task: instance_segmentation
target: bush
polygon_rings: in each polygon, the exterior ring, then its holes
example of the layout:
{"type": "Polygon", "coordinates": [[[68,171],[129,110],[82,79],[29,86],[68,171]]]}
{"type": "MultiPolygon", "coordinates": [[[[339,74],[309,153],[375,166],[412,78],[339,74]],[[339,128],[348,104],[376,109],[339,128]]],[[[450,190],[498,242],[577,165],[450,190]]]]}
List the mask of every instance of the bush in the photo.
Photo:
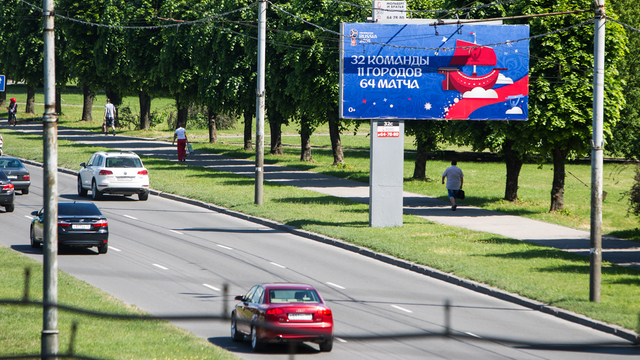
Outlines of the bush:
{"type": "Polygon", "coordinates": [[[629,197],[629,205],[630,203],[629,212],[630,212],[637,216],[640,216],[640,165],[636,169],[636,173],[634,178],[635,182],[631,189],[628,193],[629,197]]]}

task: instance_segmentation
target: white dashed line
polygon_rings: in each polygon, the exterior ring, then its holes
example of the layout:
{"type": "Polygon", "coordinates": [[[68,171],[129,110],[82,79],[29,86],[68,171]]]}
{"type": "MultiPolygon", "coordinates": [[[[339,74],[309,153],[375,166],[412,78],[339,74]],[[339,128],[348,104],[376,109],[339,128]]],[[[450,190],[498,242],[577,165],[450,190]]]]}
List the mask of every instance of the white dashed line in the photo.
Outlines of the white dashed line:
{"type": "Polygon", "coordinates": [[[181,233],[181,232],[169,229],[169,231],[180,235],[183,235],[183,233],[181,233]]]}
{"type": "Polygon", "coordinates": [[[464,333],[473,337],[480,338],[481,338],[481,337],[477,335],[470,332],[466,332],[464,333]]]}
{"type": "Polygon", "coordinates": [[[152,265],[164,270],[168,270],[169,269],[161,265],[157,264],[152,264],[152,265]]]}
{"type": "Polygon", "coordinates": [[[220,291],[220,289],[211,285],[207,284],[201,284],[204,286],[215,291],[220,291]]]}
{"type": "Polygon", "coordinates": [[[333,338],[338,341],[343,343],[347,343],[347,341],[343,339],[336,337],[333,338]]]}
{"type": "Polygon", "coordinates": [[[121,250],[117,248],[110,246],[108,246],[109,248],[115,251],[120,252],[121,252],[121,250]]]}
{"type": "Polygon", "coordinates": [[[217,245],[217,246],[228,250],[233,250],[233,248],[218,244],[217,245]]]}
{"type": "Polygon", "coordinates": [[[412,313],[412,311],[401,307],[396,305],[390,305],[393,307],[399,310],[400,310],[404,311],[408,313],[412,313]]]}
{"type": "Polygon", "coordinates": [[[345,287],[341,286],[331,282],[326,282],[326,284],[327,284],[334,287],[341,289],[343,289],[344,291],[345,287]]]}
{"type": "Polygon", "coordinates": [[[28,216],[30,215],[25,215],[23,216],[29,219],[33,219],[36,217],[28,216]]]}
{"type": "Polygon", "coordinates": [[[122,215],[125,217],[130,218],[128,219],[138,220],[137,218],[129,215],[122,215]]]}
{"type": "Polygon", "coordinates": [[[270,262],[270,264],[271,264],[278,267],[282,268],[286,268],[285,266],[278,264],[274,262],[270,262]]]}

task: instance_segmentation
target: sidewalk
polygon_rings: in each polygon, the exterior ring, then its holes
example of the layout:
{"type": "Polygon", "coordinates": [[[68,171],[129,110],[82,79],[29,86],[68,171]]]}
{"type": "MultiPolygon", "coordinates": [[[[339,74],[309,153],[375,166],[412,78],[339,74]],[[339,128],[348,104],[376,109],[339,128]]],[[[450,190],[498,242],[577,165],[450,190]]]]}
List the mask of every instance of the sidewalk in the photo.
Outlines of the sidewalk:
{"type": "MultiPolygon", "coordinates": [[[[449,202],[418,194],[404,192],[404,213],[421,217],[438,223],[490,233],[558,249],[582,255],[589,256],[590,238],[589,232],[525,218],[463,205],[455,212],[451,211],[449,202]]],[[[266,164],[264,168],[264,180],[348,199],[362,203],[369,203],[369,186],[362,183],[295,169],[266,164]]],[[[177,161],[176,149],[171,143],[132,137],[104,135],[81,130],[58,128],[58,138],[89,145],[105,147],[125,151],[132,151],[145,156],[177,161]]],[[[606,236],[602,236],[603,260],[629,267],[640,269],[640,243],[606,236]]],[[[196,152],[188,157],[185,164],[205,167],[221,171],[230,172],[250,177],[254,176],[255,162],[237,159],[219,155],[196,152]]],[[[39,122],[34,124],[20,124],[10,129],[26,132],[42,134],[42,126],[39,122]]]]}

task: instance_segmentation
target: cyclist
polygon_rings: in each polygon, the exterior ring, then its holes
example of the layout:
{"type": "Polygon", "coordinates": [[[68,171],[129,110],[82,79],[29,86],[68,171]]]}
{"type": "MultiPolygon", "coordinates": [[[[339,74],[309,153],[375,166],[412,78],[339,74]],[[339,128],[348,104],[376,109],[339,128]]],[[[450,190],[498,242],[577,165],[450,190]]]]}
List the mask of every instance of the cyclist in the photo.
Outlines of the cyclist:
{"type": "Polygon", "coordinates": [[[16,115],[17,111],[17,100],[14,98],[10,98],[10,103],[8,108],[9,112],[9,125],[16,125],[17,121],[16,115]]]}

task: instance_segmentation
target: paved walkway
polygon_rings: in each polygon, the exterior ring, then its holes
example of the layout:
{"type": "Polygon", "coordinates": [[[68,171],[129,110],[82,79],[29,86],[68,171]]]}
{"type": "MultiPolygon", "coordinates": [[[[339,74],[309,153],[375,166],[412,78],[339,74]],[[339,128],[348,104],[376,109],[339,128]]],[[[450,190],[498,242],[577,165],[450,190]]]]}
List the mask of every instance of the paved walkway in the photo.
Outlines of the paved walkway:
{"type": "MultiPolygon", "coordinates": [[[[449,202],[418,194],[404,192],[404,213],[422,217],[435,222],[485,232],[492,233],[519,240],[560,249],[589,257],[590,237],[589,232],[469,206],[459,206],[456,212],[451,211],[449,202]]],[[[265,180],[318,192],[323,194],[350,199],[357,202],[369,203],[369,188],[367,184],[285,167],[266,164],[264,178],[265,180]]],[[[174,146],[167,142],[132,137],[104,135],[80,130],[60,128],[58,132],[59,139],[65,139],[84,144],[135,152],[146,156],[177,161],[177,154],[174,146]]],[[[253,161],[242,160],[218,155],[197,152],[187,158],[186,165],[194,165],[253,177],[255,165],[253,161]]],[[[611,237],[603,236],[603,260],[634,268],[640,269],[640,243],[611,237]]],[[[20,124],[10,129],[33,133],[42,134],[42,124],[20,124]]],[[[0,128],[6,128],[4,121],[0,128]]]]}

